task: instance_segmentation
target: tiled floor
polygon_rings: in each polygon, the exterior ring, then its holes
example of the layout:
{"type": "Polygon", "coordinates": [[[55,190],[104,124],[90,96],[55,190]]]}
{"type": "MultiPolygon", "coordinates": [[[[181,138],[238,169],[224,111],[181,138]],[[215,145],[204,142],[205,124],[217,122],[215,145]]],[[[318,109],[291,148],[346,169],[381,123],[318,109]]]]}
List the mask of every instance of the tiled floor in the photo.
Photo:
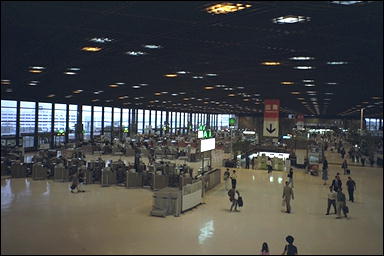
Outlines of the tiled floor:
{"type": "MultiPolygon", "coordinates": [[[[285,243],[285,236],[289,234],[295,237],[295,243],[300,254],[383,254],[383,169],[378,168],[351,166],[352,176],[357,184],[356,203],[348,203],[351,218],[337,220],[334,215],[325,216],[327,197],[327,186],[322,185],[321,177],[316,177],[304,174],[303,170],[295,170],[294,190],[295,199],[292,203],[292,214],[281,213],[281,201],[282,189],[286,174],[282,172],[274,172],[270,175],[260,170],[239,170],[238,187],[244,199],[244,206],[240,212],[229,212],[229,200],[222,184],[207,194],[205,199],[206,203],[177,217],[169,216],[165,218],[149,216],[152,205],[152,191],[145,189],[127,189],[115,186],[102,188],[98,185],[87,185],[85,193],[71,194],[68,189],[70,183],[60,183],[52,181],[34,181],[30,179],[1,179],[1,254],[228,254],[259,254],[261,246],[264,241],[268,242],[272,254],[281,254],[285,243]]],[[[338,165],[330,165],[329,177],[332,178],[336,172],[341,170],[338,165]]],[[[340,161],[339,157],[333,153],[327,153],[329,162],[340,161]]],[[[342,175],[343,185],[346,181],[346,177],[342,175]]]]}

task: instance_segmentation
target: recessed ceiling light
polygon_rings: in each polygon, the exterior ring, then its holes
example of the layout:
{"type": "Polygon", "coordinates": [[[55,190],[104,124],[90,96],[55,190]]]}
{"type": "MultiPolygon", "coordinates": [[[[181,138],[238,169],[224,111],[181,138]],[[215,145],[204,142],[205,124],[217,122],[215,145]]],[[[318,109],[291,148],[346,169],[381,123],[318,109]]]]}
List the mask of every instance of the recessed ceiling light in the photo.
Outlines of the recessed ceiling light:
{"type": "Polygon", "coordinates": [[[92,102],[97,102],[101,100],[98,99],[92,99],[92,102]]]}
{"type": "Polygon", "coordinates": [[[301,101],[301,100],[305,100],[305,98],[300,98],[302,97],[298,98],[297,99],[301,101]]]}
{"type": "Polygon", "coordinates": [[[209,73],[205,75],[208,76],[214,77],[212,76],[216,76],[218,75],[213,73],[209,73]]]}
{"type": "Polygon", "coordinates": [[[350,5],[363,2],[364,1],[331,1],[331,3],[343,5],[350,5]]]}
{"type": "Polygon", "coordinates": [[[305,84],[306,87],[313,87],[317,85],[314,84],[305,84]]]}
{"type": "Polygon", "coordinates": [[[68,71],[66,72],[64,72],[64,74],[69,75],[74,75],[77,73],[68,71]]]}
{"type": "Polygon", "coordinates": [[[243,101],[249,101],[249,99],[243,99],[243,101]]]}
{"type": "Polygon", "coordinates": [[[198,79],[203,79],[205,77],[201,76],[194,76],[191,78],[198,79]]]}
{"type": "Polygon", "coordinates": [[[94,94],[99,94],[103,92],[104,91],[95,91],[94,94]]]}
{"type": "Polygon", "coordinates": [[[143,83],[139,84],[139,85],[144,87],[149,85],[145,83],[143,83]]]}
{"type": "Polygon", "coordinates": [[[337,83],[335,82],[328,82],[325,84],[332,85],[337,85],[337,83]]]}
{"type": "Polygon", "coordinates": [[[74,91],[73,92],[73,93],[78,94],[84,91],[82,90],[76,90],[74,91]]]}
{"type": "Polygon", "coordinates": [[[160,93],[164,94],[168,94],[168,92],[166,91],[164,91],[160,93]]]}
{"type": "Polygon", "coordinates": [[[165,74],[164,76],[169,78],[173,78],[179,76],[176,74],[165,74]]]}
{"type": "Polygon", "coordinates": [[[225,88],[227,86],[225,85],[216,85],[217,88],[225,88]]]}
{"type": "Polygon", "coordinates": [[[310,17],[301,16],[293,15],[286,15],[288,16],[284,16],[278,17],[273,19],[273,22],[277,24],[290,24],[294,23],[310,21],[311,20],[310,17]]]}
{"type": "Polygon", "coordinates": [[[132,86],[133,89],[140,89],[141,87],[137,85],[132,86]]]}
{"type": "Polygon", "coordinates": [[[45,67],[39,66],[30,66],[30,69],[43,70],[45,69],[45,67]]]}
{"type": "Polygon", "coordinates": [[[186,92],[179,92],[180,95],[182,95],[186,94],[186,92]]]}
{"type": "Polygon", "coordinates": [[[71,98],[72,96],[73,95],[69,95],[65,96],[65,98],[71,98]]]}
{"type": "Polygon", "coordinates": [[[224,88],[224,90],[231,91],[235,89],[229,87],[228,88],[224,88]]]}
{"type": "Polygon", "coordinates": [[[315,81],[313,80],[301,80],[305,83],[313,83],[315,81]]]}
{"type": "Polygon", "coordinates": [[[380,99],[382,98],[378,96],[375,96],[371,97],[371,99],[380,99]]]}
{"type": "Polygon", "coordinates": [[[297,57],[291,57],[290,60],[312,60],[315,58],[313,57],[303,57],[299,56],[297,57]]]}
{"type": "Polygon", "coordinates": [[[110,86],[108,87],[114,88],[118,88],[120,86],[116,84],[112,84],[107,86],[110,86]]]}
{"type": "Polygon", "coordinates": [[[237,89],[241,89],[239,90],[245,89],[245,87],[237,87],[237,89]]]}
{"type": "Polygon", "coordinates": [[[98,47],[83,47],[82,49],[83,51],[94,52],[100,51],[102,48],[98,47]]]}
{"type": "Polygon", "coordinates": [[[159,45],[156,45],[149,44],[142,46],[145,48],[152,49],[156,49],[163,48],[159,45]]]}
{"type": "Polygon", "coordinates": [[[114,40],[106,37],[96,37],[89,40],[92,42],[101,43],[106,43],[111,42],[114,40]]]}
{"type": "Polygon", "coordinates": [[[170,95],[174,96],[178,96],[178,94],[174,93],[170,95]]]}
{"type": "Polygon", "coordinates": [[[314,69],[314,67],[310,66],[297,66],[293,68],[295,69],[306,70],[310,69],[314,69]]]}
{"type": "Polygon", "coordinates": [[[11,81],[10,80],[6,80],[2,79],[1,82],[2,85],[10,85],[11,83],[11,81]]]}
{"type": "MultiPolygon", "coordinates": [[[[187,74],[187,72],[185,71],[178,71],[175,73],[180,74],[187,74]]],[[[188,71],[188,73],[189,73],[189,72],[188,71]]]]}
{"type": "Polygon", "coordinates": [[[73,71],[78,71],[81,69],[76,67],[70,67],[72,68],[68,68],[68,70],[73,71]]]}
{"type": "Polygon", "coordinates": [[[291,94],[296,95],[300,94],[300,92],[296,91],[292,91],[294,92],[290,92],[291,94]]]}
{"type": "Polygon", "coordinates": [[[232,93],[227,95],[230,97],[233,97],[237,95],[232,93]]]}
{"type": "Polygon", "coordinates": [[[277,66],[281,64],[280,62],[272,61],[265,61],[267,62],[263,62],[260,64],[267,66],[277,66]]]}
{"type": "Polygon", "coordinates": [[[183,98],[184,101],[188,101],[190,99],[188,98],[183,98]]]}
{"type": "Polygon", "coordinates": [[[225,14],[242,10],[246,8],[249,8],[253,5],[248,4],[234,3],[227,2],[223,2],[225,3],[220,3],[210,6],[205,9],[208,13],[215,14],[225,14]]]}
{"type": "Polygon", "coordinates": [[[142,56],[147,54],[146,52],[138,51],[127,51],[126,54],[132,56],[142,56]]]}
{"type": "Polygon", "coordinates": [[[157,96],[161,96],[161,93],[159,92],[157,92],[153,95],[157,96]]]}
{"type": "Polygon", "coordinates": [[[293,85],[294,83],[295,82],[288,81],[284,81],[280,83],[283,85],[293,85]]]}
{"type": "Polygon", "coordinates": [[[123,82],[118,82],[114,84],[121,85],[125,85],[125,83],[123,82]]]}
{"type": "Polygon", "coordinates": [[[50,97],[55,97],[55,94],[51,94],[46,97],[52,98],[50,97]]]}
{"type": "Polygon", "coordinates": [[[29,72],[34,73],[42,73],[42,70],[38,70],[32,69],[30,70],[29,71],[29,72]]]}
{"type": "Polygon", "coordinates": [[[335,93],[329,92],[327,92],[323,94],[327,95],[333,95],[335,93]]]}
{"type": "Polygon", "coordinates": [[[330,65],[339,65],[348,64],[348,62],[344,61],[328,61],[327,64],[330,65]]]}
{"type": "Polygon", "coordinates": [[[211,90],[215,88],[216,87],[211,86],[207,86],[203,88],[206,90],[211,90]]]}

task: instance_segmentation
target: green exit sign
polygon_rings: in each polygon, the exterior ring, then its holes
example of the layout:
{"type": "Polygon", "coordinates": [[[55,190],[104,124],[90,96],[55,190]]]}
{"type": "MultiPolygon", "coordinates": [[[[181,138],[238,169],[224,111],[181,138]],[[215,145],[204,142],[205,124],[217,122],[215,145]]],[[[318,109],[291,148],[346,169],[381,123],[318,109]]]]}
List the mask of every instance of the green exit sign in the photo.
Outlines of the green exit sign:
{"type": "Polygon", "coordinates": [[[234,118],[229,118],[229,125],[231,126],[235,126],[236,122],[236,119],[234,118]]]}

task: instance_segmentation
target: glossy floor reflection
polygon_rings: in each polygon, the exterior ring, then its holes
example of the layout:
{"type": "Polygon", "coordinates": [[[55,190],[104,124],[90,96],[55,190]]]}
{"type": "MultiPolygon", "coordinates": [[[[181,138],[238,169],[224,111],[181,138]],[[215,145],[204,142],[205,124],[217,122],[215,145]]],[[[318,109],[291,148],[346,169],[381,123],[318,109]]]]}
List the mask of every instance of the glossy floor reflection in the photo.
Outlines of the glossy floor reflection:
{"type": "MultiPolygon", "coordinates": [[[[325,216],[327,200],[327,186],[323,186],[320,177],[309,176],[301,170],[295,171],[294,182],[295,199],[292,203],[292,214],[281,213],[281,200],[283,183],[286,179],[286,174],[282,172],[274,172],[270,175],[260,170],[239,170],[238,188],[244,198],[244,207],[238,212],[229,212],[230,204],[223,184],[207,194],[204,204],[183,214],[179,217],[169,216],[165,218],[149,216],[152,205],[152,191],[145,189],[127,189],[120,187],[101,187],[97,185],[85,186],[86,193],[73,194],[69,193],[69,183],[62,183],[51,181],[34,181],[30,179],[1,179],[1,254],[228,254],[259,254],[261,246],[264,241],[268,242],[271,254],[282,254],[285,243],[284,237],[289,234],[295,237],[295,243],[300,254],[383,254],[383,169],[378,168],[351,166],[352,176],[357,184],[356,203],[348,203],[351,218],[337,220],[334,215],[325,216]]],[[[339,164],[330,165],[329,182],[336,172],[341,170],[339,164]]],[[[339,162],[337,154],[328,153],[329,158],[339,162]]],[[[345,187],[346,177],[342,175],[342,180],[345,187]]]]}

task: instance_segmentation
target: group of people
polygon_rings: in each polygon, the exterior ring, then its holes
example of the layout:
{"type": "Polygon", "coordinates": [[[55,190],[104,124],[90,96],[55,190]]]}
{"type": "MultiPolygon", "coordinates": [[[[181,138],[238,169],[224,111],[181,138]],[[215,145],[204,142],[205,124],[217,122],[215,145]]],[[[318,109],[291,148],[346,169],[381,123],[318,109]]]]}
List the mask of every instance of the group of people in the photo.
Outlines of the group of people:
{"type": "Polygon", "coordinates": [[[243,205],[242,196],[241,198],[240,193],[237,189],[236,191],[237,179],[237,175],[235,169],[231,175],[229,169],[228,167],[224,174],[225,186],[225,187],[228,192],[229,199],[231,203],[230,211],[234,210],[235,211],[237,212],[238,211],[237,207],[242,207],[243,205]],[[230,178],[231,180],[231,189],[228,188],[230,178]]]}
{"type": "MultiPolygon", "coordinates": [[[[296,246],[294,245],[293,244],[294,240],[293,236],[289,235],[286,238],[286,240],[288,244],[284,246],[284,250],[282,254],[283,255],[298,255],[298,251],[296,246]]],[[[270,255],[269,248],[268,244],[265,242],[262,244],[261,255],[270,255]]]]}

